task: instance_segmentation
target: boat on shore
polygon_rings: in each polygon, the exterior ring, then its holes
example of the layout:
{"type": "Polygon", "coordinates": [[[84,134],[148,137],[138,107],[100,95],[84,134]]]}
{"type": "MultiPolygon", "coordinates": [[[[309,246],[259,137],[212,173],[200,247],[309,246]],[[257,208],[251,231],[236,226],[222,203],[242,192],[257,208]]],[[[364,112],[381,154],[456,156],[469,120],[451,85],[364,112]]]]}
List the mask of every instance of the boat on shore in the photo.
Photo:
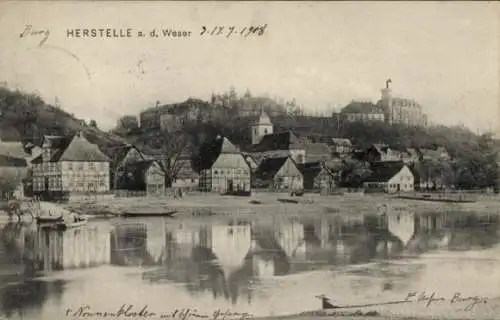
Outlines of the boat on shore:
{"type": "Polygon", "coordinates": [[[66,230],[68,229],[80,227],[85,225],[88,223],[88,219],[83,217],[79,217],[81,218],[78,218],[73,221],[68,221],[58,222],[53,225],[54,229],[61,230],[66,230]]]}
{"type": "Polygon", "coordinates": [[[140,217],[173,217],[179,211],[173,210],[169,211],[163,212],[139,212],[141,211],[133,212],[122,212],[119,216],[126,218],[130,218],[135,217],[133,218],[140,217]]]}
{"type": "Polygon", "coordinates": [[[63,222],[64,220],[62,216],[37,216],[35,219],[38,224],[55,223],[59,222],[63,222]]]}
{"type": "Polygon", "coordinates": [[[448,194],[423,194],[403,195],[403,194],[396,196],[401,199],[416,200],[434,202],[457,203],[473,203],[477,202],[477,199],[460,194],[455,194],[452,193],[448,194]]]}
{"type": "Polygon", "coordinates": [[[290,203],[297,204],[300,202],[297,200],[293,199],[279,198],[278,201],[282,203],[290,203]]]}

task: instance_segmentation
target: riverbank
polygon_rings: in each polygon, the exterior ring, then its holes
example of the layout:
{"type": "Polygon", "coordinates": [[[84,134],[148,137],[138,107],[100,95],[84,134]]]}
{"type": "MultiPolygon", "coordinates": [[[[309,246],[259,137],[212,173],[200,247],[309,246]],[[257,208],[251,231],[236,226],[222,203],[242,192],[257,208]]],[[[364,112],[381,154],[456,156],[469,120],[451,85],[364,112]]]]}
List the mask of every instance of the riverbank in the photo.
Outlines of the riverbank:
{"type": "Polygon", "coordinates": [[[255,193],[249,197],[224,196],[215,194],[192,193],[181,199],[173,199],[149,197],[120,198],[92,201],[84,201],[69,203],[64,205],[67,209],[84,214],[102,217],[110,217],[117,216],[125,212],[139,213],[159,213],[173,211],[177,212],[176,216],[203,216],[226,215],[248,215],[263,214],[300,216],[330,213],[337,213],[353,215],[360,215],[372,213],[402,210],[407,211],[438,211],[471,211],[483,213],[496,214],[500,213],[500,198],[496,197],[483,198],[474,203],[447,203],[401,199],[394,195],[380,194],[322,196],[318,194],[306,194],[301,197],[291,197],[287,194],[279,193],[255,193]]]}

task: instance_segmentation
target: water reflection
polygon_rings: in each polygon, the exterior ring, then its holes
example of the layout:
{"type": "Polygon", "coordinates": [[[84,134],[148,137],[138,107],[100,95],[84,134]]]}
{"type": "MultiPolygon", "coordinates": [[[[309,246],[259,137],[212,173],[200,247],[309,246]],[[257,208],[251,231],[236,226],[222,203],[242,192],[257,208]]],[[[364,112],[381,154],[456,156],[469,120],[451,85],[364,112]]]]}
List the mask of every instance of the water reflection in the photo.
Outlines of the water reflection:
{"type": "MultiPolygon", "coordinates": [[[[61,232],[17,224],[6,224],[0,232],[0,264],[2,285],[0,300],[2,310],[12,313],[24,309],[35,309],[44,304],[48,296],[57,299],[63,295],[66,282],[36,280],[41,273],[57,273],[67,269],[82,270],[107,265],[114,268],[138,269],[143,292],[158,286],[179,288],[195,301],[208,298],[237,307],[250,306],[257,299],[261,305],[277,281],[313,271],[354,273],[345,268],[377,261],[389,262],[418,257],[433,251],[452,251],[483,250],[496,246],[500,240],[498,216],[459,212],[437,212],[417,213],[395,208],[385,207],[374,214],[355,217],[331,214],[306,218],[273,218],[257,220],[240,220],[236,219],[212,220],[123,220],[116,222],[100,222],[88,227],[61,232]]],[[[385,273],[376,286],[380,292],[395,290],[396,285],[409,286],[411,276],[419,272],[417,268],[408,268],[404,276],[396,280],[385,273]]],[[[351,290],[360,294],[375,283],[367,277],[358,279],[342,290],[351,290]]],[[[324,280],[316,286],[328,287],[324,280]]],[[[300,293],[300,285],[295,292],[300,293]]]]}

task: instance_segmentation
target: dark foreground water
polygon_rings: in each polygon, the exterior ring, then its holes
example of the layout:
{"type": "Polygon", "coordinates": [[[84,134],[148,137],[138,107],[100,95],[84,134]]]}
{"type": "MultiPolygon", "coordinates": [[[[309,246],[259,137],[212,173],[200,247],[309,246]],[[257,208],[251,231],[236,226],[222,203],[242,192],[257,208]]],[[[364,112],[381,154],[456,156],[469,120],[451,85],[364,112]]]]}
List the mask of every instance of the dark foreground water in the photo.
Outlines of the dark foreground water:
{"type": "Polygon", "coordinates": [[[384,314],[434,316],[452,318],[500,318],[500,265],[500,232],[498,216],[481,215],[463,212],[417,213],[399,209],[353,218],[332,214],[314,218],[259,217],[253,220],[233,219],[120,219],[93,222],[83,228],[63,232],[40,230],[32,224],[7,224],[0,227],[0,315],[15,319],[99,319],[99,312],[118,313],[119,318],[146,319],[146,313],[172,318],[174,310],[180,310],[173,317],[181,320],[196,319],[209,314],[211,320],[216,309],[260,316],[283,315],[318,309],[322,306],[315,295],[324,294],[340,305],[355,305],[404,300],[410,293],[409,302],[395,305],[365,307],[363,311],[376,310],[384,314]],[[142,309],[142,314],[130,317],[142,309]]]}

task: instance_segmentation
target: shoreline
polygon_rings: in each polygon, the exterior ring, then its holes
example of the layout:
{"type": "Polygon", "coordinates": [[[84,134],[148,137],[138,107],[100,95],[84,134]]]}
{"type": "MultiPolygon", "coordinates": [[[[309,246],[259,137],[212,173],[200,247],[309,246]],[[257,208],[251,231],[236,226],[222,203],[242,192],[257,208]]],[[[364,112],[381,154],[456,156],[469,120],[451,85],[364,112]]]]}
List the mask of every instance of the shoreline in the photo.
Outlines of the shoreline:
{"type": "Polygon", "coordinates": [[[186,195],[183,199],[174,199],[163,197],[145,197],[115,198],[90,201],[82,201],[63,204],[64,208],[78,213],[100,218],[120,216],[124,212],[132,212],[138,214],[159,214],[171,211],[177,211],[175,217],[192,217],[264,215],[316,216],[327,214],[352,214],[356,215],[393,212],[391,211],[432,211],[436,212],[445,211],[475,212],[489,214],[500,214],[500,198],[493,197],[481,199],[474,203],[463,203],[428,201],[400,198],[396,195],[380,194],[350,195],[334,195],[322,196],[318,194],[308,194],[292,197],[285,193],[255,193],[251,196],[245,197],[195,193],[186,195]]]}

